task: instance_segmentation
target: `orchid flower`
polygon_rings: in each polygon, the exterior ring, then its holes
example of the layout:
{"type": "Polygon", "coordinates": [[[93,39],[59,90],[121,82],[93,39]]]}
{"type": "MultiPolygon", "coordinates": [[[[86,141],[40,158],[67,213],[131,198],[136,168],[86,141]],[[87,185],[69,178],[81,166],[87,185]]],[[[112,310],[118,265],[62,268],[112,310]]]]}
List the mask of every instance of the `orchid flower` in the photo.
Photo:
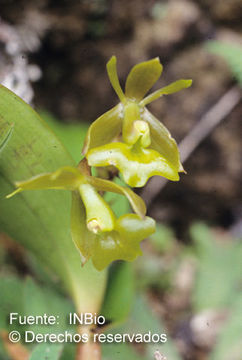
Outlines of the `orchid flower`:
{"type": "Polygon", "coordinates": [[[63,167],[52,173],[47,173],[38,175],[25,181],[16,182],[17,190],[7,196],[9,198],[16,194],[26,190],[38,190],[45,189],[68,190],[72,190],[71,230],[74,243],[80,252],[81,258],[83,265],[90,258],[92,258],[93,264],[98,270],[102,270],[111,262],[118,259],[133,261],[141,253],[139,242],[155,231],[155,223],[153,219],[145,216],[146,208],[143,200],[130,189],[119,185],[110,181],[101,179],[88,175],[83,167],[78,168],[72,167],[63,167]],[[110,191],[116,193],[125,195],[129,201],[131,206],[136,214],[127,214],[117,219],[110,207],[99,193],[98,191],[110,191]]]}
{"type": "Polygon", "coordinates": [[[144,186],[148,179],[154,175],[160,175],[174,181],[179,180],[179,172],[184,171],[180,160],[178,148],[176,143],[165,126],[149,112],[145,106],[162,96],[174,93],[191,86],[192,80],[178,80],[165,87],[158,90],[145,97],[146,94],[159,78],[162,72],[162,66],[158,58],[147,61],[134,66],[131,70],[126,81],[124,93],[120,85],[117,73],[116,62],[116,57],[113,56],[107,64],[107,70],[110,82],[119,98],[120,103],[104,114],[90,125],[86,138],[83,153],[86,157],[90,166],[107,166],[112,165],[118,168],[127,184],[133,187],[139,187],[144,186]],[[113,142],[122,133],[122,142],[113,142]]]}

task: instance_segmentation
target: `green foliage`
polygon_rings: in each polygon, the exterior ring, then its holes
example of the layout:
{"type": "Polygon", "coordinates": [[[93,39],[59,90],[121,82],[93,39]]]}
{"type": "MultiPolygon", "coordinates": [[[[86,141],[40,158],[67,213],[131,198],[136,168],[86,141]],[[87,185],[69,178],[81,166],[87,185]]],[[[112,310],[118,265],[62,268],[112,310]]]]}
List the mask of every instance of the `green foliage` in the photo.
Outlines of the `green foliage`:
{"type": "Polygon", "coordinates": [[[157,224],[156,231],[156,233],[150,236],[150,240],[156,251],[160,253],[165,253],[171,249],[174,244],[174,241],[175,237],[173,232],[171,228],[165,225],[161,224],[157,224]]]}
{"type": "Polygon", "coordinates": [[[225,360],[229,359],[234,360],[241,360],[241,344],[242,324],[241,320],[242,308],[242,294],[241,292],[235,296],[234,300],[230,309],[230,316],[228,320],[224,325],[215,347],[210,355],[209,360],[225,360]]]}
{"type": "Polygon", "coordinates": [[[133,304],[135,292],[135,283],[134,272],[133,268],[131,264],[124,262],[122,262],[115,265],[110,272],[110,277],[108,282],[108,286],[105,298],[103,307],[101,312],[107,320],[112,322],[113,324],[122,322],[127,319],[130,313],[133,304]]]}
{"type": "MultiPolygon", "coordinates": [[[[37,316],[42,314],[53,315],[58,317],[58,324],[51,325],[51,333],[58,333],[66,330],[69,331],[73,331],[66,321],[66,315],[70,313],[70,312],[74,312],[74,308],[71,302],[50,288],[46,287],[42,287],[34,282],[31,278],[27,278],[23,287],[23,314],[28,316],[29,315],[37,316]]],[[[50,332],[50,327],[43,325],[34,325],[34,331],[42,333],[42,334],[50,332]]],[[[33,326],[30,326],[28,330],[33,329],[33,326]]]]}
{"type": "Polygon", "coordinates": [[[42,359],[49,360],[56,360],[60,359],[61,355],[64,345],[62,344],[50,344],[52,345],[46,344],[40,344],[36,346],[29,359],[30,360],[38,360],[42,359]]]}
{"type": "Polygon", "coordinates": [[[3,150],[5,145],[6,145],[10,138],[13,130],[13,125],[9,124],[7,124],[2,128],[0,130],[0,153],[3,150]]]}
{"type": "Polygon", "coordinates": [[[141,360],[144,358],[143,357],[137,354],[133,348],[129,345],[125,343],[118,343],[116,344],[103,344],[102,346],[103,356],[103,360],[121,360],[125,359],[130,360],[141,360]]]}
{"type": "MultiPolygon", "coordinates": [[[[9,323],[9,316],[10,312],[16,312],[21,313],[23,309],[23,285],[21,281],[17,277],[11,276],[6,277],[0,276],[0,287],[1,291],[0,302],[0,331],[4,330],[7,331],[11,331],[11,327],[9,323]],[[14,296],[16,294],[19,296],[14,296]]],[[[2,341],[0,336],[0,358],[5,360],[9,359],[5,348],[2,341]]],[[[13,329],[22,333],[23,329],[18,323],[13,329]]]]}
{"type": "Polygon", "coordinates": [[[41,263],[48,267],[60,277],[66,288],[75,300],[79,307],[97,310],[100,304],[105,285],[105,274],[95,271],[90,264],[84,268],[80,268],[80,257],[75,248],[70,236],[70,216],[70,197],[68,193],[56,191],[48,192],[37,191],[31,194],[21,194],[9,200],[3,198],[14,189],[14,182],[28,178],[43,172],[55,171],[59,167],[66,165],[74,165],[74,162],[65,149],[49,128],[30,107],[19,98],[4,87],[0,87],[0,133],[14,124],[14,128],[10,139],[1,151],[0,164],[0,228],[21,244],[34,253],[41,263]],[[90,292],[84,299],[82,287],[89,288],[90,292]],[[99,286],[92,286],[93,281],[97,281],[99,286]],[[79,299],[82,295],[82,305],[79,299]]]}
{"type": "Polygon", "coordinates": [[[193,296],[193,304],[196,311],[209,308],[222,308],[230,305],[231,306],[237,292],[241,271],[242,248],[241,243],[236,241],[218,242],[208,227],[202,224],[195,224],[191,229],[191,234],[196,246],[198,259],[199,259],[197,276],[193,296]]]}
{"type": "Polygon", "coordinates": [[[88,128],[88,124],[84,122],[77,123],[73,124],[66,124],[57,120],[52,114],[42,111],[41,110],[40,114],[43,119],[50,127],[54,131],[55,135],[59,138],[62,143],[69,152],[73,158],[76,164],[80,161],[81,151],[88,128]]]}
{"type": "Polygon", "coordinates": [[[211,354],[208,360],[225,360],[227,359],[240,360],[241,356],[241,339],[242,325],[241,321],[242,301],[242,293],[240,288],[241,276],[242,247],[241,243],[235,239],[222,239],[217,235],[213,234],[211,230],[203,224],[194,224],[191,229],[191,234],[194,241],[199,262],[198,263],[197,275],[193,292],[193,306],[196,311],[208,309],[228,309],[228,320],[224,323],[217,340],[216,345],[211,354]]]}
{"type": "MultiPolygon", "coordinates": [[[[74,328],[69,325],[66,321],[67,313],[75,311],[72,303],[63,296],[49,287],[37,284],[30,277],[25,280],[12,275],[10,276],[0,276],[0,286],[1,290],[0,305],[0,330],[7,330],[5,331],[17,330],[23,335],[25,331],[31,330],[32,332],[44,334],[50,332],[50,328],[52,333],[59,333],[65,331],[73,332],[74,328]],[[50,326],[42,325],[20,325],[16,323],[9,325],[9,313],[17,313],[22,316],[26,316],[30,315],[34,316],[47,314],[48,315],[53,315],[58,317],[58,323],[50,326]]],[[[40,359],[40,353],[43,357],[46,351],[49,355],[48,359],[51,360],[59,359],[60,351],[64,346],[61,344],[42,344],[35,347],[30,359],[40,359]]],[[[0,347],[0,353],[4,349],[0,347]]],[[[30,348],[32,348],[32,344],[30,344],[30,348]]]]}
{"type": "MultiPolygon", "coordinates": [[[[23,286],[23,282],[19,278],[12,276],[0,276],[0,287],[1,291],[0,302],[0,329],[10,331],[11,327],[9,323],[9,313],[14,312],[22,313],[23,309],[23,295],[24,291],[23,286]]],[[[22,331],[22,326],[18,325],[13,328],[18,331],[22,331]]]]}
{"type": "Polygon", "coordinates": [[[241,46],[232,44],[230,43],[225,43],[218,41],[209,41],[206,46],[209,51],[224,58],[226,62],[227,62],[229,66],[231,71],[239,84],[242,88],[242,50],[241,46]]]}
{"type": "MultiPolygon", "coordinates": [[[[135,301],[129,318],[125,324],[121,327],[115,329],[114,333],[146,334],[149,330],[153,334],[167,334],[167,331],[164,325],[155,315],[152,311],[146,300],[139,294],[135,301]]],[[[144,356],[140,356],[140,360],[150,360],[154,356],[154,352],[158,350],[167,357],[167,359],[177,360],[181,360],[181,359],[171,339],[169,339],[164,343],[148,343],[144,345],[144,356]]],[[[114,353],[112,358],[107,356],[107,360],[115,360],[122,359],[114,353]]],[[[131,350],[130,355],[127,359],[136,360],[136,357],[132,357],[133,355],[131,350]]],[[[126,352],[131,346],[126,344],[126,345],[126,352]]]]}

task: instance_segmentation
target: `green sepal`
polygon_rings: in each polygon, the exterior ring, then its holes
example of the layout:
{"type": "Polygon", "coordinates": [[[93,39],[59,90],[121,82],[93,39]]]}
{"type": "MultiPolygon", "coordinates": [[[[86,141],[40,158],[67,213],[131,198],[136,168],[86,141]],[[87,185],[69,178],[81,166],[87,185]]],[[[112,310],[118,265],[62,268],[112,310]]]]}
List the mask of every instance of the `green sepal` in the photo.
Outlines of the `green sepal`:
{"type": "Polygon", "coordinates": [[[117,136],[121,133],[122,125],[123,108],[121,103],[117,105],[110,110],[106,112],[92,123],[89,128],[86,136],[84,146],[82,152],[84,156],[91,148],[103,145],[111,141],[117,136]]]}
{"type": "Polygon", "coordinates": [[[88,177],[88,182],[99,191],[111,192],[124,195],[129,201],[131,206],[135,213],[139,215],[142,219],[145,216],[146,212],[146,206],[142,198],[135,193],[130,189],[128,187],[124,187],[117,184],[111,181],[106,180],[95,177],[88,177]]]}
{"type": "Polygon", "coordinates": [[[175,93],[183,89],[190,87],[192,84],[192,80],[190,79],[182,79],[174,82],[165,87],[160,89],[149,95],[140,102],[141,107],[142,106],[145,106],[150,103],[154,101],[160,97],[164,95],[167,95],[175,93]]]}
{"type": "Polygon", "coordinates": [[[117,68],[116,63],[117,65],[117,60],[115,56],[112,56],[110,60],[108,62],[106,66],[109,79],[112,86],[115,91],[121,102],[125,102],[126,97],[125,96],[121,87],[120,84],[117,72],[117,68]]]}
{"type": "Polygon", "coordinates": [[[18,189],[6,197],[9,198],[16,194],[16,192],[20,192],[26,190],[33,190],[52,189],[75,190],[85,179],[79,171],[75,168],[70,166],[66,166],[61,168],[54,172],[50,173],[43,174],[35,176],[25,181],[18,181],[15,183],[18,189]]]}
{"type": "Polygon", "coordinates": [[[136,99],[134,100],[138,101],[142,100],[145,95],[153,86],[157,81],[161,75],[163,67],[160,62],[158,56],[157,58],[144,62],[138,64],[133,67],[130,72],[127,78],[125,86],[125,94],[127,98],[136,99]]]}
{"type": "Polygon", "coordinates": [[[135,214],[121,216],[117,221],[115,230],[109,233],[102,233],[101,235],[97,235],[98,239],[96,239],[95,247],[93,249],[92,261],[97,270],[102,270],[114,260],[120,260],[133,261],[137,256],[142,255],[139,243],[145,238],[155,232],[155,222],[152,218],[146,217],[143,221],[135,214]]]}
{"type": "Polygon", "coordinates": [[[151,143],[150,148],[155,150],[160,153],[160,155],[164,157],[171,164],[173,168],[180,172],[184,171],[184,170],[180,161],[180,157],[179,150],[177,144],[175,140],[171,135],[167,128],[150,112],[145,108],[141,118],[149,124],[151,139],[151,143]]]}
{"type": "MultiPolygon", "coordinates": [[[[50,189],[80,191],[82,197],[86,199],[85,204],[88,208],[92,208],[92,201],[94,205],[96,201],[101,202],[108,206],[101,196],[96,191],[96,190],[100,191],[111,192],[126,196],[135,213],[137,213],[140,217],[144,217],[146,213],[146,207],[144,201],[130,189],[119,185],[114,182],[87,175],[82,175],[78,169],[74,167],[66,166],[68,167],[63,167],[52,173],[43,174],[35,176],[25,181],[20,182],[16,182],[17,189],[5,197],[10,198],[20,192],[27,190],[37,190],[50,189]],[[94,195],[96,199],[92,199],[94,195]]],[[[95,206],[93,209],[98,213],[95,206]]],[[[91,214],[88,218],[92,218],[91,214]]],[[[100,208],[100,214],[102,212],[100,208]]]]}
{"type": "Polygon", "coordinates": [[[123,176],[125,182],[132,187],[143,187],[149,178],[155,175],[159,175],[165,177],[170,180],[177,181],[179,180],[178,170],[162,156],[157,151],[140,147],[136,149],[132,146],[122,143],[116,142],[92,149],[87,155],[88,162],[90,166],[107,166],[112,165],[118,168],[123,176]]]}

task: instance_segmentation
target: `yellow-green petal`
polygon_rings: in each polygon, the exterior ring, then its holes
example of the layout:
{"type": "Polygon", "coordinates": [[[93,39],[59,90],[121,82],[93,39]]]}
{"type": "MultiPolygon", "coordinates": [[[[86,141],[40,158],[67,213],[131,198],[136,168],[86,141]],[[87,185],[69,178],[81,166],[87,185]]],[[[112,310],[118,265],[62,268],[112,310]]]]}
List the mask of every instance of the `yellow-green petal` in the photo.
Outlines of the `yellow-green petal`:
{"type": "Polygon", "coordinates": [[[106,180],[90,176],[90,177],[87,178],[89,183],[97,189],[97,190],[117,193],[126,196],[129,201],[131,206],[135,213],[137,213],[140,217],[144,217],[146,213],[146,207],[144,202],[142,198],[135,193],[130,189],[126,187],[121,186],[111,181],[106,180]]]}
{"type": "Polygon", "coordinates": [[[114,214],[109,206],[93,187],[92,185],[88,184],[80,184],[79,191],[86,210],[86,218],[87,228],[94,233],[109,231],[113,230],[114,226],[115,220],[114,214]]]}
{"type": "Polygon", "coordinates": [[[84,146],[82,152],[84,156],[90,149],[95,147],[103,145],[110,142],[120,133],[122,128],[123,108],[122,104],[118,104],[118,105],[114,107],[110,110],[105,113],[97,119],[91,124],[89,128],[85,139],[84,146]]]}
{"type": "Polygon", "coordinates": [[[117,65],[116,67],[117,60],[115,56],[112,56],[110,60],[108,62],[106,68],[107,66],[107,71],[110,82],[112,86],[115,91],[121,102],[124,102],[126,98],[120,85],[120,84],[117,72],[117,65]]]}
{"type": "Polygon", "coordinates": [[[145,95],[153,86],[159,78],[162,72],[163,68],[158,58],[154,58],[154,59],[135,65],[131,70],[127,78],[125,88],[125,93],[126,97],[140,101],[145,95]]]}
{"type": "Polygon", "coordinates": [[[151,143],[150,148],[155,150],[161,154],[172,166],[172,167],[178,171],[184,171],[182,165],[180,161],[180,156],[178,147],[176,142],[166,127],[150,112],[145,108],[142,114],[142,119],[148,123],[149,125],[151,137],[151,143]]]}
{"type": "Polygon", "coordinates": [[[183,79],[176,81],[165,87],[160,89],[149,95],[139,103],[141,106],[145,106],[150,103],[162,96],[165,95],[167,95],[175,93],[183,89],[190,87],[192,84],[192,80],[190,79],[183,79]]]}
{"type": "Polygon", "coordinates": [[[83,181],[85,181],[83,176],[76,168],[72,167],[63,167],[52,173],[47,173],[38,175],[31,178],[25,181],[20,181],[16,182],[17,190],[11,194],[7,196],[8,198],[14,195],[19,192],[26,190],[35,190],[52,189],[73,190],[77,188],[83,181]]]}
{"type": "Polygon", "coordinates": [[[119,260],[133,261],[137,256],[142,255],[139,243],[146,237],[152,234],[155,230],[155,223],[153,219],[146,217],[143,221],[136,214],[128,214],[130,215],[125,215],[118,219],[116,225],[115,230],[109,233],[102,234],[96,237],[95,244],[93,249],[92,260],[95,267],[99,270],[101,270],[108,266],[112,261],[119,260]]]}
{"type": "Polygon", "coordinates": [[[133,150],[132,146],[122,143],[112,143],[91,150],[87,155],[88,162],[90,166],[107,166],[112,165],[118,168],[122,175],[126,183],[132,187],[143,187],[149,178],[155,175],[159,175],[174,181],[178,181],[179,177],[177,169],[172,166],[168,161],[155,150],[141,148],[141,146],[137,152],[133,150]]]}

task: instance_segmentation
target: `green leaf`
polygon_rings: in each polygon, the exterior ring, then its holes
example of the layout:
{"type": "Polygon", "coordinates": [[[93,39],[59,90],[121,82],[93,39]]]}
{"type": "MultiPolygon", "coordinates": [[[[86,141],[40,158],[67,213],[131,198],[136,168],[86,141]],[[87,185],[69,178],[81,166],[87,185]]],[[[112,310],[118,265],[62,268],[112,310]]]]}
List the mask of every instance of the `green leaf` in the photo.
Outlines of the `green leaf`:
{"type": "Polygon", "coordinates": [[[173,343],[171,338],[169,338],[165,325],[157,317],[152,311],[151,307],[150,307],[145,299],[141,295],[136,301],[133,308],[131,321],[130,323],[132,327],[135,321],[135,327],[131,328],[133,332],[135,328],[137,332],[145,333],[151,331],[152,333],[163,334],[167,334],[167,342],[160,344],[156,343],[149,343],[146,350],[147,356],[147,360],[152,358],[157,350],[164,355],[168,359],[177,360],[181,360],[181,359],[175,346],[173,343]]]}
{"type": "Polygon", "coordinates": [[[202,224],[197,224],[192,226],[191,230],[191,234],[196,246],[199,262],[197,276],[195,283],[195,288],[193,294],[193,302],[195,310],[198,311],[211,308],[223,308],[232,304],[234,298],[239,285],[241,269],[242,247],[240,243],[236,242],[231,242],[223,243],[215,239],[208,227],[202,224]]]}
{"type": "Polygon", "coordinates": [[[139,101],[141,100],[157,81],[161,75],[163,67],[160,62],[158,57],[151,60],[135,65],[131,70],[127,78],[125,88],[125,95],[129,98],[139,101]]]}
{"type": "Polygon", "coordinates": [[[43,343],[45,344],[40,344],[36,346],[31,355],[29,359],[30,360],[38,360],[42,359],[47,360],[56,360],[60,359],[61,355],[64,345],[62,344],[51,344],[43,343]]]}
{"type": "Polygon", "coordinates": [[[116,343],[114,344],[102,344],[103,360],[125,360],[123,359],[132,360],[140,360],[144,359],[143,356],[138,355],[133,348],[129,345],[125,343],[116,343]]]}
{"type": "MultiPolygon", "coordinates": [[[[0,330],[10,330],[11,326],[9,323],[9,314],[12,312],[23,313],[23,285],[21,280],[14,276],[8,276],[2,277],[1,275],[0,280],[0,287],[1,291],[0,302],[0,330]]],[[[22,331],[22,325],[14,324],[14,330],[22,331]]]]}
{"type": "Polygon", "coordinates": [[[183,89],[190,87],[192,84],[192,80],[190,79],[181,79],[172,83],[167,86],[156,91],[145,98],[140,104],[141,106],[145,106],[154,101],[160,97],[164,95],[169,95],[178,92],[183,89]]]}
{"type": "Polygon", "coordinates": [[[208,51],[212,53],[220,56],[224,58],[224,59],[228,64],[233,74],[237,80],[240,86],[242,87],[242,50],[240,45],[239,44],[237,45],[229,43],[225,43],[218,41],[210,41],[206,43],[206,47],[208,51]]]}
{"type": "Polygon", "coordinates": [[[171,339],[168,335],[167,330],[162,322],[157,317],[153,312],[147,301],[139,294],[135,301],[132,309],[131,314],[127,322],[122,326],[115,329],[113,333],[145,334],[150,332],[153,334],[167,334],[167,342],[163,343],[148,343],[144,345],[145,360],[153,359],[155,351],[159,351],[168,359],[177,360],[181,360],[177,350],[171,339]]]}
{"type": "Polygon", "coordinates": [[[11,136],[13,129],[13,124],[6,124],[4,128],[3,126],[0,130],[1,130],[0,135],[0,153],[11,137],[11,136]]]}
{"type": "Polygon", "coordinates": [[[65,345],[60,359],[62,360],[66,360],[75,359],[76,353],[76,344],[70,343],[66,344],[65,345]]]}
{"type": "Polygon", "coordinates": [[[44,286],[36,283],[30,277],[24,280],[15,276],[0,277],[1,298],[0,296],[0,330],[7,330],[5,331],[17,330],[22,333],[27,330],[32,330],[37,333],[39,332],[43,334],[50,332],[57,333],[66,330],[73,332],[73,328],[66,322],[67,315],[75,310],[73,304],[61,294],[54,290],[48,286],[44,286]],[[58,324],[50,325],[47,326],[39,324],[31,325],[26,324],[22,325],[15,321],[11,326],[9,322],[9,313],[17,313],[22,316],[26,315],[26,316],[30,315],[35,316],[47,314],[48,315],[53,315],[58,317],[58,324]]]}
{"type": "Polygon", "coordinates": [[[118,323],[122,322],[127,319],[134,301],[135,288],[134,273],[132,264],[125,262],[121,262],[112,267],[110,273],[110,277],[108,282],[108,286],[101,313],[105,318],[113,323],[118,323]]]}
{"type": "Polygon", "coordinates": [[[35,316],[47,314],[48,316],[52,315],[56,317],[58,323],[53,325],[32,325],[27,326],[29,330],[39,333],[43,334],[51,332],[52,333],[58,333],[62,332],[66,330],[70,332],[73,330],[66,320],[69,313],[74,311],[74,308],[70,301],[65,298],[64,296],[57,293],[50,288],[36,284],[31,278],[27,278],[27,279],[23,285],[23,312],[20,314],[28,316],[30,315],[35,316]]]}
{"type": "Polygon", "coordinates": [[[40,114],[41,116],[47,123],[54,132],[71,155],[77,164],[80,160],[81,150],[83,146],[86,134],[88,130],[89,124],[83,121],[76,123],[64,123],[59,121],[51,114],[45,111],[41,111],[40,114]]]}
{"type": "Polygon", "coordinates": [[[151,136],[151,143],[150,148],[155,150],[161,154],[177,171],[184,171],[182,166],[180,162],[180,157],[178,147],[176,141],[172,137],[170,133],[166,127],[153,115],[146,109],[144,109],[144,113],[142,114],[142,118],[149,124],[151,136]]]}
{"type": "Polygon", "coordinates": [[[227,322],[226,321],[216,342],[216,345],[208,359],[211,360],[225,360],[229,359],[234,360],[241,360],[241,344],[242,324],[241,320],[242,308],[242,295],[241,290],[235,298],[232,305],[230,309],[231,314],[227,322]]]}
{"type": "Polygon", "coordinates": [[[117,61],[117,60],[115,56],[112,56],[110,60],[108,62],[106,67],[107,67],[108,76],[111,84],[116,93],[119,98],[121,102],[125,101],[125,96],[119,82],[117,71],[117,65],[116,67],[117,61]]]}
{"type": "Polygon", "coordinates": [[[92,148],[106,144],[110,142],[121,132],[122,126],[122,106],[123,105],[119,104],[113,108],[105,113],[92,123],[89,128],[86,137],[84,147],[82,152],[84,156],[92,148]]]}
{"type": "Polygon", "coordinates": [[[22,193],[11,199],[4,199],[14,188],[13,184],[16,180],[27,179],[37,174],[52,172],[62,166],[73,166],[74,162],[62,145],[49,128],[30,107],[14,94],[5,88],[0,86],[0,131],[8,125],[15,124],[11,139],[2,151],[0,162],[0,228],[18,242],[35,254],[45,267],[47,266],[60,277],[66,289],[72,296],[80,311],[98,311],[105,286],[105,272],[101,273],[95,270],[90,264],[82,268],[79,254],[76,250],[70,236],[70,194],[63,191],[39,191],[22,193]]]}

